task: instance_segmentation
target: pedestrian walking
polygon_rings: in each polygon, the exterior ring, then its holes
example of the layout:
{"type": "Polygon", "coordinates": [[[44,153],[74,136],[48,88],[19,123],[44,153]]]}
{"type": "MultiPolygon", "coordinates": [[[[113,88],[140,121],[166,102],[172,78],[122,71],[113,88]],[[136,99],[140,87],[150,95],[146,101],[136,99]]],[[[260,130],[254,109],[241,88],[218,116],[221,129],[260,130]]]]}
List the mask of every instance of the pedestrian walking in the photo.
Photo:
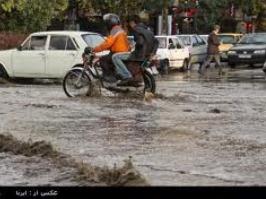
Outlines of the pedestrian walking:
{"type": "Polygon", "coordinates": [[[201,65],[198,72],[203,75],[204,74],[206,70],[206,66],[209,66],[213,59],[215,60],[216,66],[220,67],[219,68],[219,75],[223,74],[222,73],[222,66],[220,60],[219,50],[219,46],[221,43],[219,39],[218,34],[220,30],[220,26],[218,25],[214,25],[213,29],[208,38],[208,39],[207,58],[206,58],[205,62],[201,65]]]}

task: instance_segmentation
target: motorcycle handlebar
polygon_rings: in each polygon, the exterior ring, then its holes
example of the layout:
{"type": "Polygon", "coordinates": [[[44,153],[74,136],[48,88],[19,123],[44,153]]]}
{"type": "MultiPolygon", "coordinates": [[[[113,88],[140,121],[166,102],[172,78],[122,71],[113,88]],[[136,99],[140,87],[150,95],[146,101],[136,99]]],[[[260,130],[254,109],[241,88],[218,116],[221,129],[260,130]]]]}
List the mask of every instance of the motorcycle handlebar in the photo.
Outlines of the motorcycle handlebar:
{"type": "Polygon", "coordinates": [[[84,53],[87,54],[92,54],[93,52],[93,48],[89,47],[87,47],[84,49],[84,53]]]}

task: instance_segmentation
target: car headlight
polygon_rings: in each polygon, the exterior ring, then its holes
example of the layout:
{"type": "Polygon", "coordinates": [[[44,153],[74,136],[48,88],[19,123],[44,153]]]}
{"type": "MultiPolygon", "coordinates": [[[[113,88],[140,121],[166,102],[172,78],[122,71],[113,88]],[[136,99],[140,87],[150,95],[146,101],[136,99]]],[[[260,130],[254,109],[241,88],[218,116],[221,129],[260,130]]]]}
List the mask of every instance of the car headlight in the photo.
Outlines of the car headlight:
{"type": "Polygon", "coordinates": [[[266,50],[256,50],[255,49],[254,54],[265,54],[266,52],[266,50]]]}
{"type": "Polygon", "coordinates": [[[228,51],[228,54],[231,55],[237,54],[237,52],[235,51],[228,51]]]}

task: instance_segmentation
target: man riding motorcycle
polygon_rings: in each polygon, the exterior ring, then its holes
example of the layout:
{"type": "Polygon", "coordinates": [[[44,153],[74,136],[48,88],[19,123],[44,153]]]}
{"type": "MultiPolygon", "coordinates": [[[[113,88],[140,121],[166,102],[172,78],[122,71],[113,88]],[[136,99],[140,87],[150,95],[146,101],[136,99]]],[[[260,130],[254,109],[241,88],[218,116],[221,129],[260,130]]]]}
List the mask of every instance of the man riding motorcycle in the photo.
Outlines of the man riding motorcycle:
{"type": "Polygon", "coordinates": [[[145,24],[141,22],[140,17],[137,15],[132,15],[128,20],[129,27],[132,31],[134,37],[135,45],[135,49],[131,54],[129,58],[131,60],[143,60],[147,58],[151,58],[155,55],[158,48],[159,44],[158,40],[155,37],[153,33],[145,24]]]}
{"type": "MultiPolygon", "coordinates": [[[[110,13],[105,15],[104,14],[103,19],[108,29],[109,33],[109,34],[104,42],[94,48],[93,51],[94,53],[101,52],[106,50],[110,50],[110,54],[101,57],[100,59],[100,63],[102,67],[103,71],[103,76],[106,81],[115,81],[115,77],[112,75],[115,74],[115,73],[112,62],[112,56],[117,53],[127,53],[130,51],[130,47],[129,42],[127,38],[127,34],[122,28],[120,24],[120,20],[118,16],[115,14],[110,13]]],[[[119,75],[120,67],[118,65],[114,63],[114,64],[119,75]]],[[[129,71],[125,71],[129,73],[129,77],[131,77],[131,75],[129,71]]]]}
{"type": "MultiPolygon", "coordinates": [[[[113,62],[120,66],[121,69],[126,69],[126,65],[122,62],[126,60],[138,61],[142,61],[146,59],[150,59],[155,55],[158,48],[159,43],[157,39],[155,38],[153,33],[146,25],[142,23],[139,16],[138,15],[134,15],[130,17],[129,17],[128,21],[129,29],[132,31],[135,43],[135,48],[133,52],[129,54],[130,53],[118,53],[113,55],[113,62]]],[[[130,80],[128,77],[129,77],[125,71],[124,74],[125,78],[123,82],[118,83],[118,86],[124,86],[128,84],[130,80]]]]}

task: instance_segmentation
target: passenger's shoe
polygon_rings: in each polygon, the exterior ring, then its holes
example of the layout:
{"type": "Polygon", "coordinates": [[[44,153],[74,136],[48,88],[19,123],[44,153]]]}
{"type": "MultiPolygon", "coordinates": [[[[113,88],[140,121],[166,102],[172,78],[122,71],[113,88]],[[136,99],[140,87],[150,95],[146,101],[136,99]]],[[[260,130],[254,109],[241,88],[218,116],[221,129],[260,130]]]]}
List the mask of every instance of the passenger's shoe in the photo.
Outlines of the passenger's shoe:
{"type": "Polygon", "coordinates": [[[113,76],[105,76],[107,75],[103,76],[103,80],[107,82],[112,83],[116,82],[118,80],[113,76]]]}
{"type": "Polygon", "coordinates": [[[118,82],[117,85],[118,86],[133,86],[131,85],[133,82],[133,78],[127,78],[125,79],[124,79],[118,82]]]}

